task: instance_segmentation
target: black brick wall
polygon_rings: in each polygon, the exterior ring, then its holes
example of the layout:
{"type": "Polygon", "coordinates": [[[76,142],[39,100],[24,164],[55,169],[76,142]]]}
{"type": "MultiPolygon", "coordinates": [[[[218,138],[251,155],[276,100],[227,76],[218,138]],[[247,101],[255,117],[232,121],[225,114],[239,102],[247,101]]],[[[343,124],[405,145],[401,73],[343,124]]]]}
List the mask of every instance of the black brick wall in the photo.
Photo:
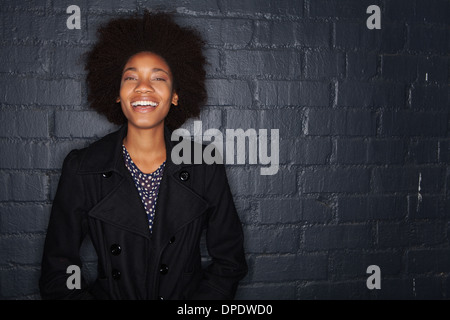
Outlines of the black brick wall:
{"type": "MultiPolygon", "coordinates": [[[[96,26],[112,17],[151,8],[176,11],[179,23],[199,28],[207,42],[209,100],[201,116],[204,128],[280,129],[280,171],[274,176],[260,176],[260,165],[228,165],[227,170],[238,211],[244,225],[246,251],[250,269],[236,296],[241,299],[450,299],[450,134],[449,101],[450,39],[450,0],[210,0],[128,0],[37,0],[15,1],[2,0],[0,7],[0,299],[40,299],[37,285],[43,242],[63,159],[71,149],[83,147],[116,128],[87,107],[85,73],[80,57],[94,43],[96,26]],[[370,30],[366,27],[367,7],[374,4],[381,8],[381,30],[370,30]],[[68,30],[66,7],[75,4],[81,8],[81,30],[68,30]],[[381,270],[381,290],[368,290],[366,268],[377,264],[381,270]]],[[[95,256],[87,244],[83,251],[87,275],[95,273],[95,256]]],[[[184,127],[192,129],[192,119],[184,127]]]]}

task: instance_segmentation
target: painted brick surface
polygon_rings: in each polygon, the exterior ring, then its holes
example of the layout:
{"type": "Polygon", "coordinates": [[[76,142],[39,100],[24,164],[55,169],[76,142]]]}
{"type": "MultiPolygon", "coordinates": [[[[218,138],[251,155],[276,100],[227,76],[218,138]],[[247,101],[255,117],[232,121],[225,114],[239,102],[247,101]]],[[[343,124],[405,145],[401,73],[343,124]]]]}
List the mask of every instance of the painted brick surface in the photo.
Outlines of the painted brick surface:
{"type": "MultiPolygon", "coordinates": [[[[96,40],[95,28],[112,17],[153,8],[176,12],[178,23],[198,28],[206,41],[208,100],[200,118],[189,120],[184,126],[192,130],[195,120],[203,120],[203,129],[279,129],[279,171],[276,175],[261,176],[259,164],[227,165],[229,182],[244,229],[249,271],[238,290],[236,299],[450,299],[450,120],[449,115],[450,1],[446,0],[363,0],[178,0],[95,0],[52,0],[18,1],[4,0],[0,10],[0,299],[40,299],[38,284],[40,261],[49,216],[63,160],[70,150],[83,147],[117,128],[88,108],[85,74],[81,57],[96,40]],[[366,25],[368,6],[374,4],[381,8],[381,29],[369,30],[366,25]],[[68,5],[78,5],[81,10],[81,30],[66,28],[68,5]],[[368,265],[378,265],[381,270],[381,290],[367,289],[368,265]]],[[[83,246],[84,273],[89,279],[95,275],[96,259],[88,240],[83,246]]]]}

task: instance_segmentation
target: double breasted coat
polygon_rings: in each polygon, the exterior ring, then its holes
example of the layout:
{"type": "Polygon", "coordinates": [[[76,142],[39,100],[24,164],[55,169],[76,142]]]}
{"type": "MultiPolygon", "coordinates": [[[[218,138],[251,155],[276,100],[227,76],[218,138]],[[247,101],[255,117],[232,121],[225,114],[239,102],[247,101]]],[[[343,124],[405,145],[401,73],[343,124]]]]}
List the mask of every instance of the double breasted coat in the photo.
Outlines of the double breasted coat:
{"type": "Polygon", "coordinates": [[[238,282],[248,273],[244,254],[242,225],[236,212],[223,164],[173,164],[170,154],[174,144],[170,138],[170,131],[165,127],[165,140],[167,153],[166,164],[160,186],[152,233],[149,232],[147,216],[133,179],[125,166],[122,151],[122,142],[128,129],[125,124],[119,130],[108,135],[83,149],[73,150],[65,158],[51,213],[45,242],[39,283],[42,298],[50,299],[230,299],[234,297],[238,282]],[[84,237],[89,234],[98,257],[98,276],[94,283],[87,283],[82,279],[80,289],[69,289],[66,283],[70,274],[66,269],[72,265],[81,267],[80,248],[84,237]],[[206,268],[202,268],[199,241],[206,227],[206,245],[212,261],[206,268]]]}

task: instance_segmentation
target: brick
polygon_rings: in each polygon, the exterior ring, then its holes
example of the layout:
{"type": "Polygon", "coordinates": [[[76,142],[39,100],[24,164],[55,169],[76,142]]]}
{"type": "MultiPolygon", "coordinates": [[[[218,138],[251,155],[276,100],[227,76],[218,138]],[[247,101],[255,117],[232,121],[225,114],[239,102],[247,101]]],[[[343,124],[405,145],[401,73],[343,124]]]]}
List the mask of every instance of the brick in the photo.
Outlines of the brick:
{"type": "Polygon", "coordinates": [[[281,150],[289,151],[290,153],[289,159],[292,163],[299,164],[328,164],[331,156],[332,150],[332,143],[330,138],[324,137],[315,137],[298,138],[293,141],[288,141],[286,146],[280,147],[281,150]]]}
{"type": "Polygon", "coordinates": [[[364,22],[368,16],[366,12],[367,7],[373,4],[379,5],[378,1],[367,1],[369,0],[357,1],[357,2],[349,0],[315,0],[310,3],[309,12],[309,17],[347,18],[354,18],[359,19],[364,22]]]}
{"type": "Polygon", "coordinates": [[[48,58],[49,70],[51,74],[64,75],[77,77],[84,76],[88,73],[84,69],[84,65],[85,63],[83,55],[88,49],[81,47],[75,47],[65,46],[63,47],[56,47],[46,48],[48,58]]]}
{"type": "Polygon", "coordinates": [[[295,23],[288,21],[270,21],[256,20],[255,23],[255,29],[254,42],[256,46],[266,47],[271,46],[273,47],[290,46],[290,47],[296,45],[296,40],[294,35],[295,23]]]}
{"type": "Polygon", "coordinates": [[[207,105],[219,105],[223,106],[227,105],[240,106],[252,106],[252,93],[249,85],[247,81],[236,80],[218,79],[210,79],[206,81],[206,85],[208,94],[208,98],[207,105]]]}
{"type": "Polygon", "coordinates": [[[440,136],[445,136],[448,128],[446,113],[434,113],[428,112],[403,110],[391,111],[386,110],[382,112],[381,125],[381,136],[425,136],[429,137],[440,136]]]}
{"type": "Polygon", "coordinates": [[[443,243],[446,239],[446,226],[437,221],[427,222],[429,221],[418,221],[413,223],[403,222],[378,223],[376,230],[376,239],[375,241],[378,248],[400,248],[420,246],[428,247],[429,246],[435,246],[443,243]]]}
{"type": "Polygon", "coordinates": [[[410,276],[408,278],[400,279],[390,278],[382,279],[382,287],[379,291],[379,298],[387,300],[401,299],[406,300],[433,300],[445,298],[445,290],[443,290],[442,281],[442,276],[410,276]]]}
{"type": "Polygon", "coordinates": [[[302,205],[303,203],[303,212],[302,212],[304,220],[311,223],[328,222],[333,218],[333,208],[334,204],[328,202],[323,200],[324,196],[320,196],[315,199],[304,199],[302,205]]]}
{"type": "Polygon", "coordinates": [[[109,133],[117,130],[118,126],[112,124],[103,116],[94,111],[55,111],[55,135],[58,137],[93,138],[99,138],[104,136],[109,133]]]}
{"type": "Polygon", "coordinates": [[[444,141],[439,141],[438,148],[438,152],[439,162],[442,163],[450,163],[450,140],[442,140],[444,141]]]}
{"type": "Polygon", "coordinates": [[[331,27],[329,23],[320,22],[312,21],[306,21],[304,22],[298,22],[295,26],[294,32],[294,36],[296,40],[296,44],[303,47],[314,48],[326,48],[331,46],[331,27]]]}
{"type": "Polygon", "coordinates": [[[264,228],[258,227],[248,227],[244,229],[246,235],[244,245],[246,253],[296,253],[299,247],[301,235],[301,228],[279,226],[277,227],[264,228]]]}
{"type": "Polygon", "coordinates": [[[413,219],[436,219],[447,218],[450,216],[450,212],[446,206],[446,201],[445,197],[438,195],[421,195],[420,197],[417,195],[409,195],[408,198],[409,217],[413,219]]]}
{"type": "Polygon", "coordinates": [[[13,141],[4,140],[0,142],[0,146],[3,155],[0,159],[0,168],[9,169],[44,169],[49,167],[49,146],[47,142],[45,142],[19,141],[21,140],[13,141]]]}
{"type": "Polygon", "coordinates": [[[32,265],[40,265],[42,257],[42,250],[44,243],[45,238],[41,235],[26,236],[20,235],[12,235],[2,239],[2,253],[6,259],[2,259],[2,264],[8,264],[15,265],[13,264],[32,265]]]}
{"type": "Polygon", "coordinates": [[[259,222],[265,224],[293,224],[305,221],[306,222],[328,222],[331,218],[332,210],[331,206],[315,199],[264,199],[260,201],[259,208],[259,222]]]}
{"type": "Polygon", "coordinates": [[[406,88],[404,84],[390,84],[383,82],[375,81],[377,82],[366,82],[344,81],[338,83],[337,106],[346,106],[363,108],[372,107],[378,107],[382,106],[387,107],[400,107],[404,106],[407,92],[406,88]]]}
{"type": "Polygon", "coordinates": [[[50,206],[43,204],[25,204],[23,205],[14,204],[10,205],[0,205],[0,233],[5,234],[21,233],[44,232],[47,227],[50,214],[50,206]]]}
{"type": "Polygon", "coordinates": [[[406,45],[408,28],[404,24],[392,23],[388,23],[382,22],[381,39],[379,45],[379,49],[381,53],[394,54],[398,53],[403,52],[406,45]]]}
{"type": "MultiPolygon", "coordinates": [[[[90,0],[88,4],[88,9],[93,10],[105,12],[128,11],[135,10],[137,5],[136,0],[131,1],[121,0],[110,0],[108,1],[108,5],[106,5],[104,1],[100,0],[96,0],[92,1],[90,0]]],[[[156,0],[155,7],[156,5],[157,7],[158,3],[156,0]]]]}
{"type": "Polygon", "coordinates": [[[250,76],[267,77],[272,76],[284,78],[289,78],[298,77],[302,71],[301,53],[296,51],[290,50],[253,51],[247,50],[240,50],[236,51],[225,51],[225,70],[228,75],[245,76],[250,76]]]}
{"type": "Polygon", "coordinates": [[[258,256],[255,259],[252,280],[256,282],[260,281],[271,282],[289,281],[315,279],[325,279],[327,274],[328,259],[326,255],[322,254],[299,254],[295,255],[258,256]]]}
{"type": "Polygon", "coordinates": [[[406,197],[391,196],[350,197],[342,196],[338,196],[338,205],[337,216],[339,222],[359,222],[385,220],[397,220],[405,218],[408,212],[408,205],[406,197]]]}
{"type": "Polygon", "coordinates": [[[269,133],[270,129],[278,129],[280,138],[289,137],[297,137],[301,135],[302,129],[301,125],[304,118],[304,115],[302,111],[297,109],[283,109],[273,110],[275,109],[261,110],[260,113],[260,123],[257,128],[263,129],[267,129],[269,133]]]}
{"type": "MultiPolygon", "coordinates": [[[[223,118],[221,109],[215,109],[211,107],[203,108],[201,112],[199,117],[195,118],[191,118],[186,121],[182,126],[182,128],[188,129],[192,136],[193,135],[203,135],[206,139],[206,131],[210,129],[217,129],[221,130],[223,118]],[[194,121],[201,121],[201,126],[196,123],[194,127],[194,121]],[[196,132],[200,127],[202,132],[196,132]]],[[[221,132],[226,132],[222,130],[221,132]]]]}
{"type": "Polygon", "coordinates": [[[421,110],[441,110],[443,111],[448,109],[448,101],[449,103],[448,94],[448,90],[446,87],[426,86],[415,86],[411,91],[411,108],[418,111],[421,110]]]}
{"type": "Polygon", "coordinates": [[[256,21],[254,41],[256,45],[268,47],[290,47],[295,46],[311,48],[325,48],[330,46],[331,33],[331,29],[329,24],[321,22],[310,21],[306,22],[276,21],[256,21]]]}
{"type": "Polygon", "coordinates": [[[246,19],[228,19],[226,20],[221,20],[221,40],[223,44],[228,45],[228,44],[232,45],[245,46],[249,45],[252,40],[253,30],[253,21],[246,19]]]}
{"type": "Polygon", "coordinates": [[[11,198],[11,187],[10,189],[11,183],[11,175],[8,173],[0,171],[0,201],[9,201],[11,198]]]}
{"type": "MultiPolygon", "coordinates": [[[[382,35],[383,25],[381,30],[369,30],[366,25],[365,20],[358,23],[354,22],[348,22],[340,21],[335,23],[335,40],[334,44],[336,48],[348,50],[359,49],[366,51],[374,51],[379,49],[381,45],[382,41],[382,35]]],[[[361,14],[365,13],[367,5],[363,11],[361,11],[361,14]]]]}
{"type": "Polygon", "coordinates": [[[366,80],[370,79],[375,76],[376,76],[377,72],[377,56],[375,53],[349,52],[347,54],[347,69],[346,73],[348,79],[361,79],[366,80]]]}
{"type": "Polygon", "coordinates": [[[439,148],[438,141],[434,140],[412,140],[410,144],[410,149],[407,160],[408,162],[420,164],[429,163],[438,163],[438,158],[439,148]]]}
{"type": "Polygon", "coordinates": [[[2,126],[0,129],[0,137],[5,137],[37,138],[45,138],[49,136],[49,117],[47,111],[23,110],[2,110],[0,113],[0,122],[3,124],[8,124],[8,126],[2,126]]]}
{"type": "Polygon", "coordinates": [[[373,136],[376,132],[376,120],[375,113],[370,111],[358,110],[317,110],[311,109],[307,111],[306,126],[304,130],[306,135],[330,135],[373,136]]]}
{"type": "MultiPolygon", "coordinates": [[[[238,110],[227,110],[224,125],[226,129],[238,129],[240,128],[246,131],[249,129],[255,129],[257,132],[261,128],[260,124],[261,124],[260,114],[260,110],[247,110],[249,109],[242,110],[238,110]]],[[[222,133],[226,134],[226,131],[222,133]]]]}
{"type": "Polygon", "coordinates": [[[1,193],[0,200],[5,201],[46,201],[46,193],[47,179],[45,175],[38,174],[18,173],[11,173],[3,172],[0,174],[1,190],[0,188],[1,193]]]}
{"type": "Polygon", "coordinates": [[[312,81],[257,81],[257,92],[260,103],[264,106],[328,106],[330,101],[330,88],[328,84],[324,82],[312,81]]]}
{"type": "Polygon", "coordinates": [[[449,35],[448,28],[442,27],[433,26],[417,25],[412,25],[410,29],[410,34],[409,49],[414,52],[431,53],[437,53],[444,54],[447,52],[448,48],[449,35]]]}
{"type": "Polygon", "coordinates": [[[43,40],[57,42],[69,42],[78,43],[85,39],[85,30],[87,30],[87,15],[81,15],[81,29],[68,29],[66,23],[66,22],[70,15],[65,12],[61,12],[57,11],[50,15],[45,15],[38,11],[28,11],[26,12],[17,12],[12,15],[6,15],[4,22],[4,32],[6,40],[15,41],[41,41],[43,40]]]}
{"type": "Polygon", "coordinates": [[[0,102],[11,104],[34,104],[34,103],[59,106],[62,105],[81,105],[81,85],[80,81],[68,79],[56,80],[39,79],[31,77],[5,76],[0,80],[0,84],[4,89],[3,94],[0,99],[0,102]]]}
{"type": "Polygon", "coordinates": [[[302,193],[338,193],[343,192],[364,193],[369,191],[370,173],[369,169],[355,168],[331,168],[333,169],[325,168],[311,169],[305,169],[300,179],[302,193]]]}
{"type": "Polygon", "coordinates": [[[35,295],[38,297],[32,300],[40,300],[39,290],[36,284],[39,282],[40,273],[33,268],[23,267],[15,267],[17,268],[0,269],[0,283],[2,284],[0,287],[0,296],[2,299],[13,300],[22,300],[24,296],[35,295]]]}
{"type": "Polygon", "coordinates": [[[415,249],[409,251],[407,256],[408,272],[414,274],[422,274],[430,272],[434,273],[449,272],[450,270],[450,249],[415,249]]]}
{"type": "Polygon", "coordinates": [[[360,139],[356,140],[352,139],[341,138],[336,140],[334,154],[334,159],[333,163],[342,164],[362,164],[368,162],[368,142],[360,139]]]}
{"type": "Polygon", "coordinates": [[[367,289],[365,280],[359,280],[357,281],[316,281],[307,283],[299,288],[298,299],[305,300],[367,300],[371,298],[374,292],[367,289]]]}
{"type": "Polygon", "coordinates": [[[340,252],[335,254],[332,260],[334,273],[339,280],[349,279],[350,280],[360,277],[365,278],[369,277],[370,273],[367,273],[367,268],[371,265],[376,265],[380,268],[381,278],[381,283],[383,283],[383,278],[391,276],[401,276],[403,269],[403,256],[397,252],[372,252],[368,253],[364,252],[340,252]]]}
{"type": "Polygon", "coordinates": [[[254,16],[255,15],[273,14],[280,15],[291,15],[302,16],[303,12],[303,0],[281,0],[276,2],[269,0],[249,0],[244,2],[237,0],[219,0],[218,3],[220,10],[223,14],[233,14],[231,13],[250,15],[254,16]]]}
{"type": "Polygon", "coordinates": [[[48,181],[48,177],[43,174],[12,173],[11,174],[10,182],[11,194],[11,200],[20,201],[44,201],[47,199],[48,181]]]}
{"type": "Polygon", "coordinates": [[[396,168],[392,167],[390,168],[375,168],[373,171],[373,192],[378,193],[407,192],[418,192],[419,188],[421,193],[430,193],[441,192],[444,184],[443,180],[444,174],[443,169],[439,168],[427,168],[405,167],[396,168]]]}
{"type": "Polygon", "coordinates": [[[404,164],[407,152],[407,142],[402,139],[395,139],[391,138],[387,139],[370,139],[368,143],[368,157],[367,161],[371,164],[404,164]]]}
{"type": "Polygon", "coordinates": [[[258,194],[266,196],[273,195],[291,195],[296,192],[296,174],[287,169],[281,168],[275,175],[260,175],[260,166],[255,166],[252,170],[247,170],[240,166],[233,167],[233,165],[227,165],[227,173],[231,190],[234,196],[254,195],[258,194]]]}
{"type": "Polygon", "coordinates": [[[418,59],[416,56],[398,55],[382,55],[382,72],[383,78],[389,80],[402,81],[410,83],[416,81],[418,74],[418,59]]]}
{"type": "Polygon", "coordinates": [[[435,23],[439,24],[444,23],[448,23],[448,12],[450,12],[450,5],[448,1],[435,0],[425,1],[416,1],[416,15],[419,20],[428,23],[435,23]]]}
{"type": "Polygon", "coordinates": [[[38,93],[36,100],[39,104],[54,105],[58,106],[62,105],[66,105],[79,106],[81,103],[81,81],[77,80],[67,79],[63,79],[61,80],[39,80],[37,85],[38,93]]]}
{"type": "Polygon", "coordinates": [[[336,77],[340,78],[344,76],[345,72],[345,56],[342,52],[324,51],[308,51],[305,55],[305,75],[307,79],[320,79],[327,78],[325,79],[336,77]]]}
{"type": "Polygon", "coordinates": [[[8,45],[0,47],[0,72],[9,73],[42,73],[49,69],[43,53],[43,49],[39,47],[33,46],[16,46],[8,45]]]}
{"type": "Polygon", "coordinates": [[[304,246],[308,251],[341,249],[365,249],[373,247],[371,233],[371,226],[364,224],[357,224],[353,225],[336,225],[314,226],[309,226],[305,228],[304,241],[304,246]]]}
{"type": "Polygon", "coordinates": [[[72,149],[80,149],[88,146],[94,140],[72,139],[74,140],[57,140],[49,145],[49,148],[51,156],[49,158],[48,167],[54,169],[61,169],[64,159],[72,149]]]}
{"type": "Polygon", "coordinates": [[[201,34],[205,41],[210,46],[224,46],[222,45],[244,47],[250,44],[252,40],[253,30],[254,26],[252,21],[248,19],[204,19],[197,17],[193,18],[191,17],[181,17],[176,20],[180,25],[195,28],[201,34]]]}
{"type": "Polygon", "coordinates": [[[278,129],[280,139],[291,137],[295,137],[301,134],[301,125],[304,116],[300,109],[279,109],[277,110],[229,110],[226,114],[226,122],[225,124],[227,129],[241,129],[245,131],[249,129],[253,129],[258,133],[260,129],[266,129],[268,137],[272,133],[271,129],[278,129]]]}
{"type": "Polygon", "coordinates": [[[259,201],[259,221],[264,224],[289,223],[297,223],[303,220],[302,200],[298,199],[263,199],[259,201]]]}
{"type": "MultiPolygon", "coordinates": [[[[449,75],[449,58],[442,56],[425,56],[427,57],[420,56],[418,62],[418,79],[421,84],[427,84],[446,83],[449,75]]],[[[427,88],[432,88],[431,86],[427,88]]]]}
{"type": "Polygon", "coordinates": [[[215,76],[222,74],[222,68],[221,64],[220,51],[217,49],[205,49],[204,52],[205,57],[208,63],[205,67],[206,75],[207,79],[212,78],[213,74],[215,76]]]}
{"type": "Polygon", "coordinates": [[[336,140],[333,159],[333,163],[342,164],[401,164],[405,162],[407,151],[407,144],[404,140],[372,139],[367,140],[341,138],[336,140]]]}

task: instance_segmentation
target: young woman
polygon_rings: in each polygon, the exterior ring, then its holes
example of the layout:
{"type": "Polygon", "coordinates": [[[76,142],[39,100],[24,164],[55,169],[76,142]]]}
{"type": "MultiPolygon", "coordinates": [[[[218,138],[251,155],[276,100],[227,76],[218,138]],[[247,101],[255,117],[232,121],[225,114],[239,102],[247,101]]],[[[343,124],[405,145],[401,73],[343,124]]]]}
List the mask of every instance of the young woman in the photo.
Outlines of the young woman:
{"type": "Polygon", "coordinates": [[[233,201],[223,164],[174,164],[171,159],[171,131],[182,125],[187,118],[199,115],[200,109],[206,98],[203,42],[195,30],[177,25],[169,14],[145,12],[143,17],[117,18],[99,29],[99,40],[87,55],[88,100],[91,106],[113,123],[122,125],[120,129],[83,149],[71,151],[65,159],[51,214],[44,248],[40,286],[42,299],[233,299],[239,281],[248,273],[243,247],[243,232],[233,201]],[[86,235],[90,236],[98,258],[98,276],[94,283],[86,283],[83,278],[79,289],[67,285],[70,265],[81,267],[80,247],[86,235]],[[201,264],[200,238],[206,228],[206,247],[212,262],[205,268],[201,264]]]}

